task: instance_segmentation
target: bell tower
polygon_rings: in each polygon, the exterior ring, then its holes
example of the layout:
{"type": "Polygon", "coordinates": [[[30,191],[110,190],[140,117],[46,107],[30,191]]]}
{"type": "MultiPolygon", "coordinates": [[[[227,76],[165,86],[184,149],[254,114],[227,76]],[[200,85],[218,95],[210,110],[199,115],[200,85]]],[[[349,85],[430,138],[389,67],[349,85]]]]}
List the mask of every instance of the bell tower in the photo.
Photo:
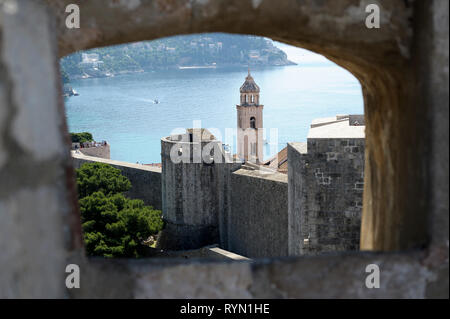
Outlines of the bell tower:
{"type": "Polygon", "coordinates": [[[263,105],[260,104],[260,89],[251,75],[249,68],[248,74],[243,84],[240,88],[240,104],[236,106],[237,112],[237,155],[239,159],[258,164],[263,161],[263,105]]]}

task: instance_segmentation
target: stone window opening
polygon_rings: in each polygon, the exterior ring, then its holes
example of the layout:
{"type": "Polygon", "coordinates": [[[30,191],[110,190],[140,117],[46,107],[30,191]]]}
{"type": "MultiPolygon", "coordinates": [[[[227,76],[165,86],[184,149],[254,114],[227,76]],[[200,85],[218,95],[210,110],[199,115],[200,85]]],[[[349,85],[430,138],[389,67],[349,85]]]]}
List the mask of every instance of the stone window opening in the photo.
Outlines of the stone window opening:
{"type": "MultiPolygon", "coordinates": [[[[245,103],[254,103],[256,100],[253,94],[245,94],[244,97],[245,103]]],[[[249,144],[249,146],[250,150],[249,155],[254,156],[256,153],[256,143],[246,143],[247,145],[249,144]]],[[[250,128],[255,129],[256,127],[256,121],[255,117],[251,117],[250,120],[250,128]]],[[[303,243],[308,246],[311,242],[311,239],[308,237],[303,243]]],[[[205,165],[210,166],[214,165],[214,160],[212,160],[211,163],[205,163],[205,165]]],[[[190,141],[192,137],[192,133],[190,136],[190,141]]]]}
{"type": "Polygon", "coordinates": [[[31,72],[39,54],[39,77],[47,76],[49,81],[30,81],[39,89],[39,99],[14,99],[2,100],[7,117],[13,121],[19,116],[23,132],[18,137],[0,116],[1,138],[0,142],[1,154],[11,154],[20,158],[0,156],[0,168],[10,165],[19,176],[11,189],[2,189],[2,218],[7,218],[14,213],[18,214],[16,220],[29,220],[23,226],[27,235],[26,241],[13,222],[0,232],[18,244],[12,248],[4,246],[7,255],[18,249],[17,255],[24,257],[16,263],[29,264],[38,259],[48,266],[38,270],[26,269],[25,276],[16,276],[14,285],[6,276],[14,274],[8,267],[0,277],[0,282],[6,282],[7,296],[38,297],[37,291],[46,291],[49,297],[187,297],[182,292],[190,291],[190,297],[361,297],[418,297],[441,296],[439,289],[448,279],[448,225],[448,204],[440,193],[429,191],[448,186],[448,164],[443,154],[448,154],[448,124],[443,123],[448,117],[448,73],[444,75],[445,55],[436,43],[448,39],[448,1],[416,1],[411,9],[405,1],[393,1],[386,5],[387,12],[397,12],[394,19],[377,31],[378,37],[371,37],[372,30],[365,29],[354,1],[344,1],[340,5],[344,10],[324,5],[319,7],[293,2],[275,12],[270,5],[248,9],[246,1],[234,3],[235,11],[223,9],[220,1],[197,2],[189,9],[176,6],[168,11],[143,2],[133,9],[94,3],[84,7],[81,24],[90,26],[73,32],[65,27],[65,15],[55,15],[61,8],[59,1],[33,2],[19,1],[19,15],[6,17],[2,27],[2,73],[6,73],[10,87],[25,93],[31,86],[28,79],[37,79],[31,72]],[[363,84],[367,130],[366,181],[364,185],[362,249],[385,253],[329,256],[322,258],[294,258],[288,261],[273,259],[249,267],[248,262],[210,263],[195,265],[158,266],[126,260],[114,262],[81,258],[82,250],[79,214],[76,207],[73,173],[67,152],[60,152],[68,135],[64,120],[62,100],[55,89],[60,84],[55,54],[57,46],[61,55],[94,47],[144,40],[184,33],[195,33],[208,31],[239,32],[266,36],[315,51],[329,57],[355,75],[363,84]],[[83,287],[69,293],[54,275],[74,260],[88,269],[83,287]],[[383,265],[382,273],[389,275],[389,285],[382,283],[381,289],[364,290],[362,278],[366,264],[377,261],[383,265]],[[49,143],[36,147],[22,138],[29,128],[47,133],[49,143]],[[337,283],[324,289],[313,282],[318,271],[323,271],[325,280],[337,283]],[[328,23],[308,24],[312,19],[321,17],[338,24],[340,28],[330,29],[328,23]],[[443,85],[419,84],[416,73],[443,85]],[[21,46],[37,38],[42,39],[36,48],[29,50],[21,46]],[[175,10],[192,10],[187,24],[183,15],[172,15],[175,10]],[[31,12],[41,23],[37,29],[24,15],[31,12]],[[190,273],[205,273],[203,280],[190,280],[190,273]],[[28,251],[30,235],[40,245],[28,251]],[[138,18],[151,14],[156,17],[156,22],[138,18]],[[35,121],[35,110],[44,114],[41,121],[35,121]],[[426,56],[418,49],[419,43],[426,46],[426,56]],[[131,23],[117,23],[117,11],[122,22],[130,18],[131,23]],[[46,231],[33,231],[38,222],[46,231]],[[47,159],[53,160],[54,167],[46,168],[47,159]],[[12,58],[19,48],[24,56],[12,58]],[[20,64],[20,73],[10,72],[20,64]],[[248,18],[256,22],[248,29],[248,18]],[[107,282],[111,290],[100,289],[107,282]],[[27,28],[17,28],[18,23],[26,24],[27,28]],[[12,34],[22,40],[12,42],[12,34]],[[338,270],[330,268],[330,264],[339,265],[338,270]],[[43,168],[30,170],[27,165],[43,168]],[[349,14],[344,20],[341,12],[349,14]],[[23,147],[27,152],[16,152],[23,147]],[[218,281],[223,289],[217,290],[218,281]],[[424,273],[432,273],[425,279],[424,273]],[[30,284],[25,278],[33,278],[30,284]],[[31,255],[20,253],[21,249],[31,255]],[[225,268],[228,275],[222,276],[225,268]]]}
{"type": "MultiPolygon", "coordinates": [[[[247,121],[249,121],[247,124],[250,129],[249,132],[252,141],[248,141],[248,136],[246,136],[247,139],[245,143],[244,149],[244,153],[249,162],[256,162],[257,155],[259,156],[257,149],[258,143],[254,142],[257,125],[255,116],[251,116],[247,121]]],[[[328,175],[321,174],[321,177],[316,176],[317,181],[319,185],[326,186],[332,184],[330,183],[331,179],[328,175]]],[[[256,97],[260,95],[253,94],[241,94],[241,99],[250,100],[252,103],[256,101],[256,97]]],[[[210,158],[203,160],[203,163],[208,166],[211,166],[215,164],[214,162],[213,153],[212,152],[210,158]]],[[[193,134],[189,132],[188,136],[188,140],[191,144],[193,141],[193,134]]],[[[327,145],[335,147],[335,142],[331,139],[327,145]]],[[[352,248],[348,248],[349,244],[343,248],[341,246],[340,251],[345,251],[348,249],[354,249],[352,248]]],[[[296,253],[285,252],[285,253],[279,255],[287,256],[288,254],[295,255],[296,253]]],[[[180,148],[177,156],[182,156],[183,150],[184,149],[180,148]]],[[[287,157],[286,159],[279,162],[279,166],[283,164],[287,161],[287,157]]],[[[232,248],[224,246],[220,247],[225,249],[229,248],[233,252],[232,248]]],[[[245,114],[243,119],[240,115],[238,121],[245,119],[245,114]]],[[[179,140],[181,140],[183,136],[178,134],[179,140]]],[[[348,234],[356,227],[353,227],[351,231],[347,231],[348,234]]],[[[304,250],[300,253],[306,254],[304,250]]],[[[247,255],[247,257],[254,257],[250,255],[247,255]]],[[[234,253],[239,253],[238,251],[234,251],[234,253]]],[[[350,235],[355,238],[357,236],[350,235]]],[[[310,251],[314,251],[313,247],[310,251]]],[[[345,238],[341,241],[344,242],[345,238]]],[[[363,192],[358,192],[361,194],[363,192]]],[[[246,126],[245,124],[242,126],[246,126]]],[[[222,241],[220,244],[222,245],[222,241]]]]}
{"type": "MultiPolygon", "coordinates": [[[[295,32],[277,39],[283,42],[305,48],[328,57],[333,61],[353,73],[363,84],[365,99],[365,114],[367,125],[370,128],[386,115],[397,116],[393,111],[397,111],[396,105],[389,103],[382,104],[384,95],[378,92],[387,91],[397,96],[398,92],[392,92],[398,77],[403,79],[408,70],[407,65],[401,52],[395,51],[397,55],[390,56],[393,61],[403,61],[402,67],[393,70],[387,66],[385,55],[386,46],[380,46],[379,51],[367,50],[365,45],[360,46],[368,37],[352,38],[352,42],[359,43],[354,47],[348,47],[337,43],[342,36],[336,34],[336,38],[324,41],[325,30],[319,28],[321,36],[307,36],[312,42],[295,40],[295,32]],[[364,58],[371,61],[381,69],[386,70],[385,74],[373,71],[373,66],[364,62],[364,58]],[[379,105],[389,105],[391,109],[390,113],[379,107],[379,105]],[[326,44],[330,41],[336,43],[335,48],[331,48],[326,44]],[[368,74],[374,74],[369,83],[365,75],[368,74]],[[380,59],[375,58],[379,55],[380,59]]],[[[400,217],[398,212],[394,214],[391,209],[381,207],[411,207],[401,212],[410,210],[417,211],[421,205],[411,206],[411,201],[391,196],[392,192],[386,192],[384,187],[376,187],[386,183],[371,174],[365,174],[369,182],[365,184],[363,209],[368,211],[362,215],[367,217],[367,223],[363,223],[363,228],[369,231],[363,231],[367,240],[362,240],[362,249],[377,250],[390,250],[402,247],[409,247],[408,243],[410,239],[414,242],[423,241],[424,235],[424,229],[420,226],[411,227],[423,230],[413,233],[407,232],[397,232],[398,240],[385,236],[379,237],[375,235],[385,232],[375,232],[371,226],[374,221],[374,215],[387,216],[397,215],[395,219],[387,218],[385,223],[377,225],[381,228],[390,229],[389,225],[399,218],[405,221],[405,225],[413,224],[417,222],[405,216],[400,217]],[[383,198],[381,206],[377,205],[366,206],[371,198],[383,198]],[[396,200],[399,205],[392,205],[396,200]],[[373,212],[374,208],[378,213],[373,212]]],[[[90,48],[101,45],[124,43],[132,41],[153,39],[157,36],[147,37],[141,34],[134,36],[130,33],[128,37],[118,36],[124,33],[119,33],[111,26],[110,36],[102,39],[92,39],[85,43],[80,43],[74,46],[71,37],[60,38],[60,54],[65,55],[76,50],[90,48]]],[[[382,146],[375,142],[375,134],[369,129],[366,138],[369,150],[368,159],[382,146]]],[[[392,183],[396,184],[395,188],[401,188],[411,184],[403,181],[413,178],[420,178],[412,174],[405,174],[401,179],[391,180],[392,183]]],[[[257,32],[261,35],[270,37],[278,26],[272,24],[263,32],[257,32]]],[[[400,31],[389,33],[390,28],[381,32],[386,32],[386,36],[399,40],[395,35],[400,31]]],[[[379,164],[378,169],[383,171],[391,169],[388,165],[379,164]]],[[[195,31],[204,32],[210,31],[206,25],[195,31]]],[[[393,101],[401,103],[405,100],[403,95],[393,101]]],[[[401,8],[400,10],[407,20],[408,12],[401,8]]],[[[366,170],[370,170],[370,160],[366,166],[366,170]]],[[[393,6],[405,6],[402,2],[393,6]]],[[[387,173],[378,176],[393,176],[387,173]]],[[[332,10],[324,6],[323,11],[332,10]]],[[[380,134],[390,134],[381,130],[380,134]]],[[[248,96],[246,95],[245,99],[248,104],[248,96]]],[[[390,163],[386,160],[379,163],[390,163]]],[[[402,113],[398,118],[404,118],[402,113]]],[[[417,214],[423,217],[423,212],[417,214]]],[[[88,14],[96,15],[93,11],[88,14]]],[[[399,30],[405,26],[398,26],[399,30]]],[[[407,158],[412,162],[414,158],[407,158]]],[[[174,31],[171,35],[179,33],[174,31]]],[[[225,26],[223,31],[228,31],[225,26]]],[[[392,147],[395,143],[389,143],[392,147]]],[[[425,223],[417,223],[418,226],[425,223]]],[[[384,122],[382,127],[386,127],[384,122]]],[[[388,154],[379,150],[383,154],[388,154]]]]}

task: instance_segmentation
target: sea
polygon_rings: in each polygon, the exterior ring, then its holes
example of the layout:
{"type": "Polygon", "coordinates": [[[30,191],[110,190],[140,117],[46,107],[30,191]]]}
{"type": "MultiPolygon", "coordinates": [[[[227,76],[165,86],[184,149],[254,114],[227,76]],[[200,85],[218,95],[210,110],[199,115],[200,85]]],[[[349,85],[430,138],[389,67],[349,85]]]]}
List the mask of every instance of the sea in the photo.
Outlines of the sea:
{"type": "MultiPolygon", "coordinates": [[[[111,159],[141,164],[160,163],[161,138],[181,131],[185,128],[198,127],[208,128],[213,134],[234,150],[236,142],[229,133],[236,129],[236,106],[239,102],[239,88],[244,81],[248,71],[246,67],[231,68],[166,70],[149,72],[124,74],[106,78],[93,78],[74,80],[70,84],[80,95],[65,98],[65,109],[69,132],[91,132],[96,141],[106,140],[111,146],[111,159]]],[[[322,56],[300,48],[294,47],[278,42],[274,42],[296,65],[251,68],[250,72],[260,89],[260,103],[264,105],[263,114],[266,144],[264,148],[264,159],[269,158],[285,147],[288,142],[300,142],[306,140],[311,121],[317,118],[330,117],[340,114],[363,114],[363,101],[360,83],[352,74],[322,56]]]]}

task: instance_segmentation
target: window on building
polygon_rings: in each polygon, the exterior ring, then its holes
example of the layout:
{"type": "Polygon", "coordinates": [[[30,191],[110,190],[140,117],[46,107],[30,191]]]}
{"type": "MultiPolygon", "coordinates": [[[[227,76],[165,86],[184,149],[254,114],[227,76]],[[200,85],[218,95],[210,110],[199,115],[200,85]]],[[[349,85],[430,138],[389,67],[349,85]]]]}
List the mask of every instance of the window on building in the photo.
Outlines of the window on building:
{"type": "Polygon", "coordinates": [[[251,117],[250,120],[250,127],[252,128],[256,128],[256,122],[255,117],[251,117]]]}

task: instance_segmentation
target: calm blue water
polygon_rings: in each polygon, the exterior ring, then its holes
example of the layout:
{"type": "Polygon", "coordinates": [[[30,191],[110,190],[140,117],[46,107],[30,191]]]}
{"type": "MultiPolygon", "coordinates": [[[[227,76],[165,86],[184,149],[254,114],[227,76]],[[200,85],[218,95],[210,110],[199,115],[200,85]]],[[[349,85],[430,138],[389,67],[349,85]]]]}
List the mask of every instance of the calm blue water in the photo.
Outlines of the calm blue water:
{"type": "MultiPolygon", "coordinates": [[[[66,113],[70,132],[88,131],[93,133],[95,140],[107,140],[111,146],[111,158],[116,160],[145,163],[160,163],[160,138],[169,135],[174,129],[193,127],[193,120],[201,120],[202,127],[219,129],[224,136],[226,128],[236,128],[236,105],[239,101],[239,89],[247,74],[247,69],[197,69],[140,73],[117,76],[112,78],[86,79],[71,82],[73,87],[81,95],[65,99],[66,113]],[[154,98],[159,98],[160,104],[152,103],[154,98]]],[[[304,50],[278,44],[288,55],[290,59],[301,64],[295,66],[275,67],[252,70],[252,75],[261,89],[260,100],[264,107],[264,125],[266,129],[278,128],[278,142],[271,150],[267,147],[265,158],[283,148],[289,141],[305,141],[310,123],[315,118],[333,116],[337,114],[363,114],[363,102],[360,84],[350,73],[321,57],[304,50]]],[[[273,139],[268,135],[267,140],[273,143],[273,139]]]]}

